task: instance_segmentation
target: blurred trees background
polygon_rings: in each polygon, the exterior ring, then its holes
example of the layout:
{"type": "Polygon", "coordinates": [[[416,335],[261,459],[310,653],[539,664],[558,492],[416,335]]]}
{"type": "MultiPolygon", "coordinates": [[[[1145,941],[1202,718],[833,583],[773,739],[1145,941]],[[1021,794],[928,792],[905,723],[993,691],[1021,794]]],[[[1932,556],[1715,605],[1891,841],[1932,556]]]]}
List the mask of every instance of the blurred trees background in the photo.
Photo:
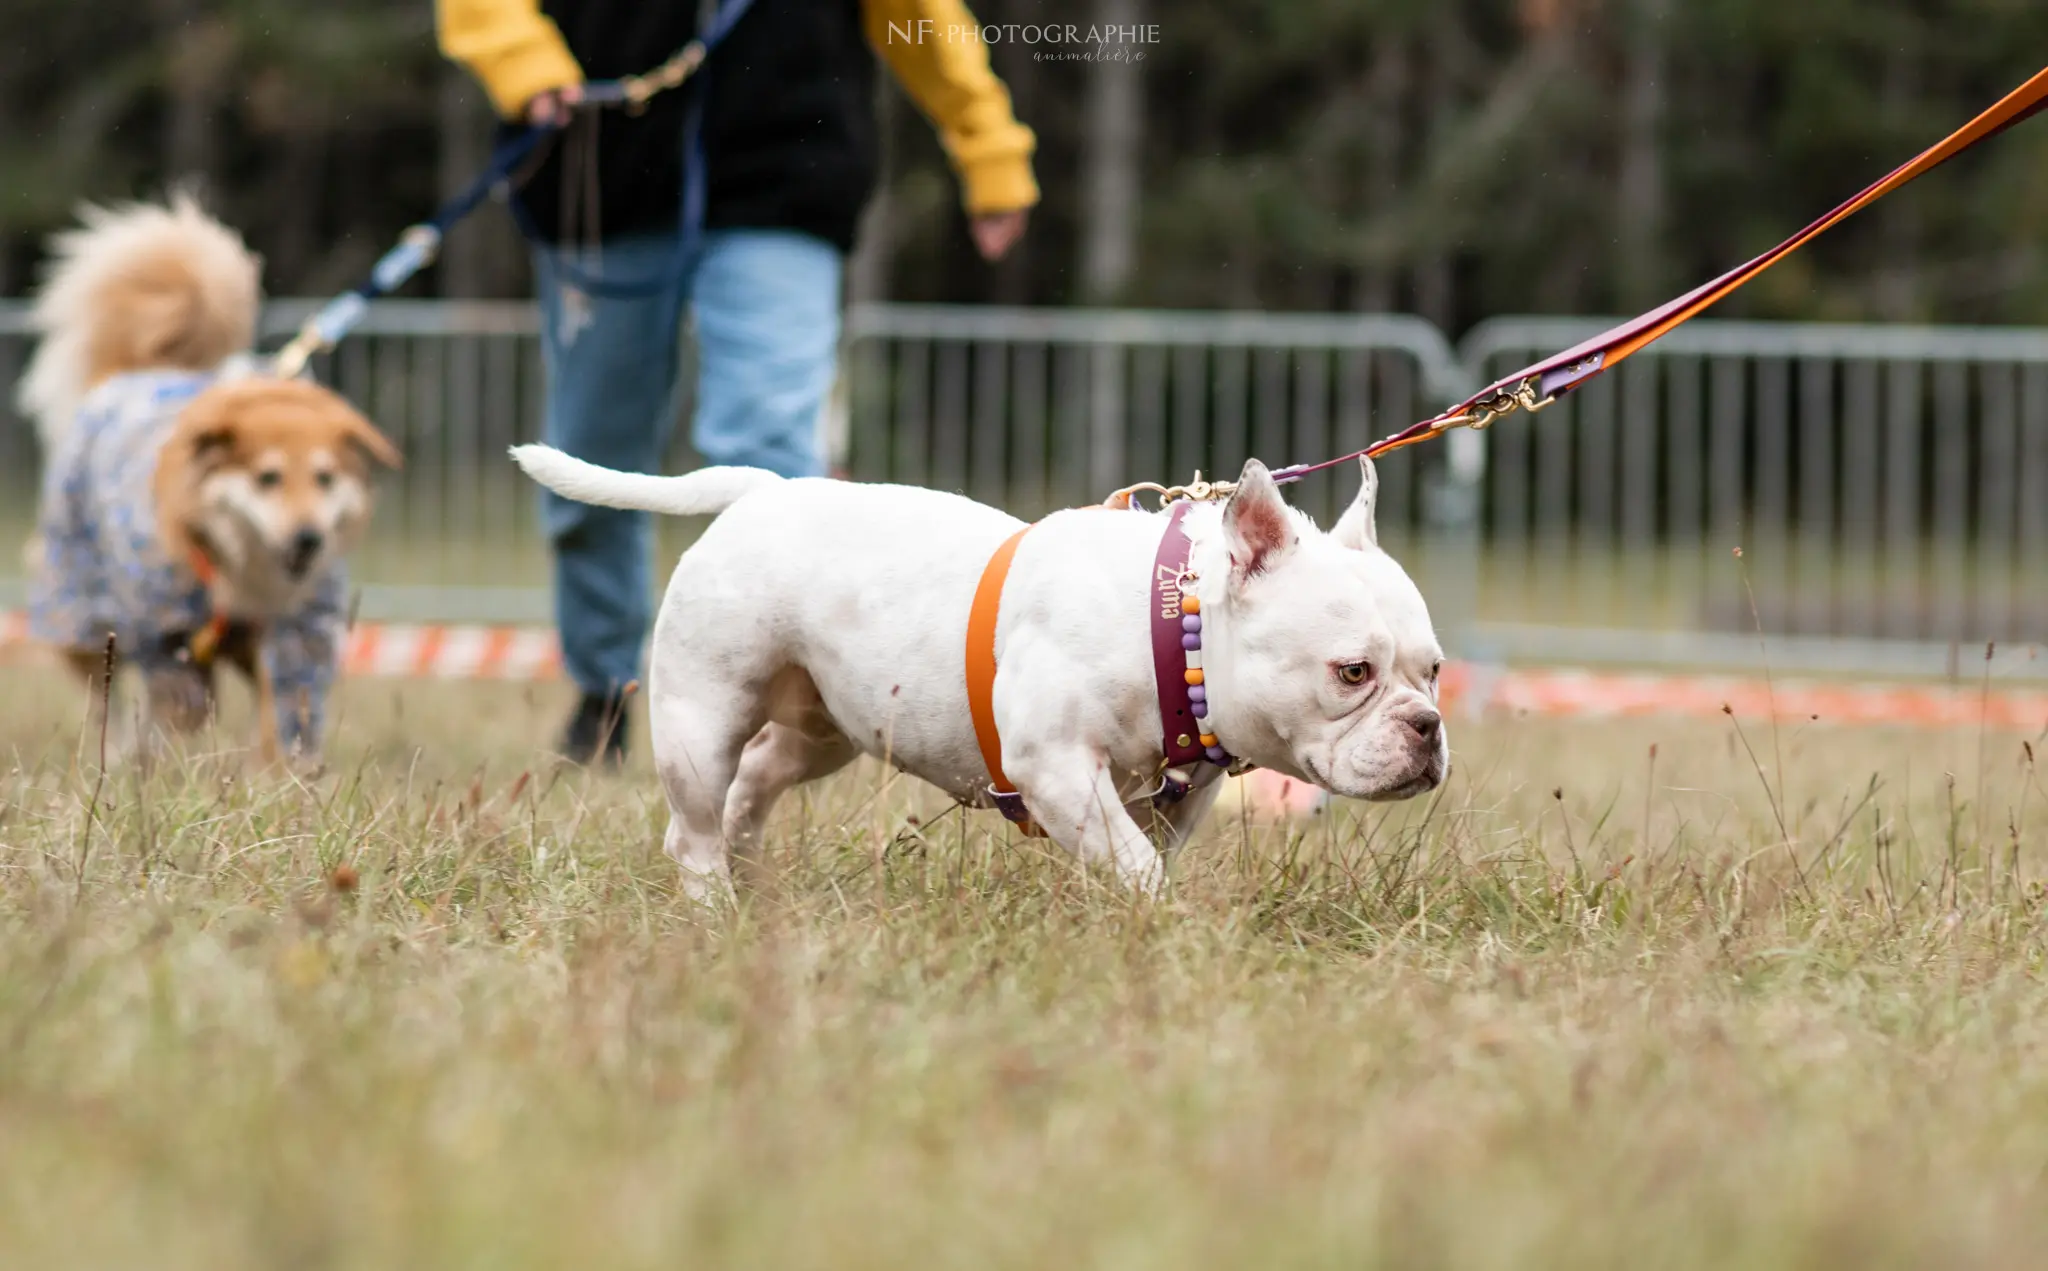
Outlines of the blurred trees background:
{"type": "MultiPolygon", "coordinates": [[[[852,276],[857,294],[897,299],[1420,312],[1455,332],[1494,312],[1630,312],[1760,251],[1962,121],[2048,61],[2048,7],[2037,0],[1015,0],[981,0],[975,11],[987,23],[1155,24],[1158,42],[1126,46],[1137,61],[1051,61],[1059,47],[1005,42],[991,50],[1024,119],[1038,130],[1044,202],[1022,252],[993,268],[973,257],[936,140],[893,86],[883,96],[888,172],[852,276]]],[[[0,50],[0,295],[30,284],[39,243],[80,201],[157,193],[174,178],[199,177],[211,202],[266,254],[272,294],[320,294],[350,284],[394,235],[482,163],[491,125],[479,91],[435,56],[427,0],[12,0],[11,42],[0,50]]],[[[1723,312],[1806,318],[2048,323],[2048,121],[2035,120],[1896,196],[1767,275],[1723,312]]],[[[483,212],[415,290],[450,295],[523,295],[524,256],[502,213],[483,212]]]]}

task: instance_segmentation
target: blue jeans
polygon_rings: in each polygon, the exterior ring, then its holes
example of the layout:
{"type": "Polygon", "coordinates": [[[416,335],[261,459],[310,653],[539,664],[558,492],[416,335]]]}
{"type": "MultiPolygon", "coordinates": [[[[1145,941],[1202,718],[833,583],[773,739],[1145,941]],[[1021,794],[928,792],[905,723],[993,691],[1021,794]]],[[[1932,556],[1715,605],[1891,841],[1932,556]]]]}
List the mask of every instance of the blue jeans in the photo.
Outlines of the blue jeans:
{"type": "MultiPolygon", "coordinates": [[[[680,330],[686,300],[695,322],[699,368],[692,442],[709,464],[759,466],[793,478],[822,472],[817,429],[820,411],[833,379],[840,324],[841,254],[825,241],[791,231],[727,230],[705,233],[693,258],[676,270],[674,235],[627,236],[605,242],[595,268],[586,254],[574,261],[584,273],[628,284],[673,275],[676,283],[646,296],[619,297],[585,294],[561,274],[557,248],[535,250],[546,389],[543,435],[549,444],[595,464],[636,473],[659,471],[679,404],[680,330]]],[[[592,507],[543,492],[543,521],[554,552],[554,602],[565,668],[586,693],[614,692],[638,676],[652,605],[648,514],[592,507]]]]}

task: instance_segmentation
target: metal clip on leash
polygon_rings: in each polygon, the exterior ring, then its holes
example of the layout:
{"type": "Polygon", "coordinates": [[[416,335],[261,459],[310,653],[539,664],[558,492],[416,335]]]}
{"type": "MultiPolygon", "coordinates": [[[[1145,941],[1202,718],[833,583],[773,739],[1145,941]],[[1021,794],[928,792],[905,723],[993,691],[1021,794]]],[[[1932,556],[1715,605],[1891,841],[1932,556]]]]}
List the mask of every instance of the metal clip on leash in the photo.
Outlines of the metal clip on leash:
{"type": "Polygon", "coordinates": [[[1535,414],[1555,403],[1557,397],[1553,395],[1537,400],[1538,378],[1532,375],[1511,390],[1501,392],[1473,403],[1462,412],[1437,421],[1431,432],[1438,433],[1457,427],[1467,427],[1481,432],[1499,419],[1520,410],[1535,414]]]}
{"type": "Polygon", "coordinates": [[[629,114],[637,115],[643,113],[649,100],[660,93],[678,88],[697,71],[705,59],[708,50],[702,40],[693,40],[660,66],[642,74],[626,77],[618,82],[625,108],[629,114]]]}
{"type": "Polygon", "coordinates": [[[1147,492],[1159,495],[1161,508],[1184,499],[1200,502],[1225,499],[1235,492],[1236,483],[1224,481],[1212,482],[1203,480],[1200,470],[1196,470],[1193,480],[1187,485],[1165,486],[1151,482],[1142,482],[1119,489],[1106,498],[1102,506],[1119,510],[1132,508],[1135,495],[1147,492]]]}

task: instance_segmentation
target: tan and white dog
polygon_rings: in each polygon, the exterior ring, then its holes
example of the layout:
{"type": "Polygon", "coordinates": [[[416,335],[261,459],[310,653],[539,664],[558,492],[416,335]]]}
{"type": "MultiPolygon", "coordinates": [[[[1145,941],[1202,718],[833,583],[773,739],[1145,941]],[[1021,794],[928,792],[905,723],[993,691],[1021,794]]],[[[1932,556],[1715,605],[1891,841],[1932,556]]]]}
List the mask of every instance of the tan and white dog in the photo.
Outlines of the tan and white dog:
{"type": "Polygon", "coordinates": [[[36,534],[31,544],[30,628],[88,678],[98,670],[111,635],[119,658],[143,672],[147,724],[176,731],[195,727],[212,708],[216,658],[248,674],[263,701],[259,724],[264,752],[317,749],[323,703],[338,660],[346,603],[340,560],[364,531],[371,509],[371,467],[400,462],[392,444],[337,394],[310,382],[261,375],[250,356],[260,298],[258,261],[235,234],[181,196],[168,205],[86,209],[83,227],[54,239],[52,267],[34,307],[41,343],[19,389],[19,403],[37,422],[46,464],[36,534]]]}
{"type": "MultiPolygon", "coordinates": [[[[730,887],[729,853],[753,853],[772,804],[789,787],[833,772],[862,752],[885,760],[966,802],[987,807],[989,778],[971,722],[963,652],[972,598],[992,552],[1022,525],[1008,514],[956,495],[915,488],[781,477],[750,468],[710,468],[677,478],[615,473],[543,446],[517,447],[513,456],[541,484],[578,501],[681,515],[721,514],[678,563],[655,625],[648,696],[655,758],[672,814],[665,845],[699,895],[730,887]]],[[[1448,742],[1434,699],[1442,655],[1422,596],[1375,540],[1373,468],[1364,464],[1361,493],[1329,534],[1286,505],[1266,468],[1251,461],[1228,502],[1199,504],[1185,518],[1201,606],[1207,691],[1222,744],[1233,756],[1353,798],[1404,799],[1438,786],[1449,772],[1448,742]]],[[[1161,760],[1160,717],[1149,633],[1153,560],[1166,524],[1164,515],[1084,509],[1052,514],[1020,542],[1000,601],[993,700],[1003,767],[1049,838],[1135,887],[1154,891],[1165,879],[1160,849],[1182,842],[1214,801],[1222,770],[1212,767],[1167,814],[1158,846],[1129,811],[1153,790],[1161,760]]]]}

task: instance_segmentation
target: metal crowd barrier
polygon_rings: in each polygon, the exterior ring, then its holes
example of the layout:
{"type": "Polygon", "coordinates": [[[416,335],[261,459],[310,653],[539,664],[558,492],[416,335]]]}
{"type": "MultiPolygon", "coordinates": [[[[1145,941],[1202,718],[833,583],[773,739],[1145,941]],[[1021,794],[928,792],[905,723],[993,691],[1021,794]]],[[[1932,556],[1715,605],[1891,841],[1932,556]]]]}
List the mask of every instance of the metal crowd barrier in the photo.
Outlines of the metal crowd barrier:
{"type": "MultiPolygon", "coordinates": [[[[2048,330],[1699,322],[1545,412],[1393,455],[1382,462],[1381,538],[1417,575],[1454,650],[1479,658],[1676,666],[1772,665],[1786,670],[1974,676],[1992,640],[2000,676],[2048,676],[2027,646],[2048,640],[2048,330]]],[[[1502,318],[1479,325],[1457,347],[1414,316],[1107,311],[862,304],[847,313],[843,381],[819,424],[848,475],[957,489],[1027,516],[1089,501],[1130,480],[1234,475],[1248,454],[1276,465],[1354,449],[1522,362],[1600,329],[1601,320],[1502,318]]],[[[440,621],[546,621],[546,562],[533,491],[503,458],[506,445],[539,435],[542,390],[536,314],[528,304],[391,300],[373,306],[364,326],[315,370],[374,417],[406,452],[355,568],[365,616],[440,621]]],[[[0,541],[21,541],[33,513],[37,462],[31,430],[0,411],[0,541]]],[[[1341,469],[1294,486],[1289,495],[1327,524],[1352,494],[1356,477],[1341,469]]],[[[29,351],[24,305],[0,301],[0,384],[12,385],[29,351]]],[[[265,313],[265,332],[281,337],[306,314],[306,302],[277,302],[265,313]]],[[[19,552],[0,550],[0,605],[19,599],[19,552]]],[[[696,527],[661,526],[664,567],[696,527]]],[[[694,462],[679,426],[671,468],[694,462]]]]}

